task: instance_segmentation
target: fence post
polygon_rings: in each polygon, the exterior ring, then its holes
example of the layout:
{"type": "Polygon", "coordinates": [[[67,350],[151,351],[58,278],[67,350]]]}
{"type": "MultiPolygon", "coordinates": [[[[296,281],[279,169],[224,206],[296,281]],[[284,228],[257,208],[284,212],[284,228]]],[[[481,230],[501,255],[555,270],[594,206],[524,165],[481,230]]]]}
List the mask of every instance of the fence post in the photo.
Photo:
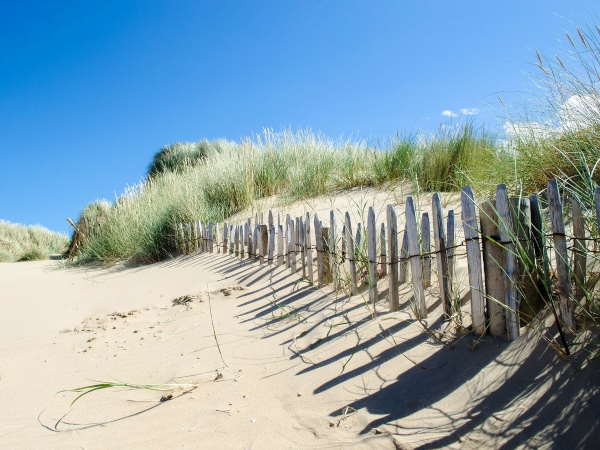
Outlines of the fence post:
{"type": "Polygon", "coordinates": [[[260,264],[265,264],[266,262],[268,246],[268,229],[267,225],[259,224],[260,247],[260,264]]]}
{"type": "Polygon", "coordinates": [[[336,220],[334,211],[330,209],[330,222],[328,242],[329,248],[329,262],[332,274],[333,288],[336,291],[338,287],[339,276],[336,257],[337,252],[336,231],[336,220]]]}
{"type": "Polygon", "coordinates": [[[239,255],[239,226],[236,225],[234,228],[234,253],[237,258],[239,255]]]}
{"type": "Polygon", "coordinates": [[[451,299],[451,295],[449,287],[448,270],[447,247],[446,237],[444,229],[443,212],[441,205],[441,201],[439,193],[434,193],[432,199],[433,231],[435,248],[437,255],[436,259],[438,284],[439,284],[440,298],[443,308],[444,313],[448,316],[452,315],[451,299]]]}
{"type": "Polygon", "coordinates": [[[497,186],[496,197],[496,206],[499,224],[498,226],[501,244],[504,248],[505,262],[504,275],[505,273],[505,301],[504,303],[506,307],[505,316],[508,340],[515,340],[520,334],[519,324],[516,283],[516,265],[514,245],[512,241],[514,233],[510,215],[510,207],[506,187],[502,184],[497,186]]]}
{"type": "Polygon", "coordinates": [[[251,227],[250,221],[248,221],[247,224],[247,245],[248,249],[247,256],[248,259],[252,259],[254,250],[253,246],[254,240],[254,235],[253,231],[251,227]]]}
{"type": "Polygon", "coordinates": [[[369,294],[370,300],[373,305],[373,310],[375,314],[375,306],[378,298],[377,287],[377,254],[376,249],[377,235],[375,221],[375,215],[373,207],[369,207],[368,213],[367,230],[368,261],[369,275],[369,294]]]}
{"type": "Polygon", "coordinates": [[[480,222],[483,244],[483,259],[487,305],[487,315],[489,323],[489,331],[493,336],[502,337],[506,337],[506,311],[504,306],[506,294],[505,291],[505,276],[503,268],[505,259],[503,246],[500,243],[501,239],[499,235],[498,224],[498,219],[495,206],[495,202],[492,200],[484,202],[480,206],[480,222]]]}
{"type": "Polygon", "coordinates": [[[388,252],[390,260],[388,294],[390,311],[397,311],[399,307],[398,278],[398,249],[397,226],[397,217],[393,205],[387,205],[386,215],[387,223],[387,230],[388,252]]]}
{"type": "Polygon", "coordinates": [[[449,295],[452,296],[453,294],[454,265],[455,243],[455,219],[454,210],[448,210],[447,221],[446,245],[447,251],[446,250],[447,262],[447,273],[448,283],[447,281],[449,295]]]}
{"type": "Polygon", "coordinates": [[[398,278],[398,283],[402,284],[406,283],[407,279],[408,269],[408,236],[406,230],[402,233],[402,240],[399,257],[398,270],[399,273],[398,278]]]}
{"type": "Polygon", "coordinates": [[[420,250],[419,239],[414,204],[412,196],[408,196],[406,200],[406,227],[408,242],[409,256],[409,260],[411,268],[411,275],[414,295],[415,307],[414,312],[418,319],[423,319],[427,317],[427,311],[424,294],[420,250]]]}
{"type": "Polygon", "coordinates": [[[385,224],[381,222],[380,233],[380,272],[383,279],[387,274],[387,265],[386,242],[386,235],[385,224]]]}
{"type": "Polygon", "coordinates": [[[297,219],[297,231],[296,229],[297,237],[297,243],[299,250],[301,260],[302,272],[302,278],[306,278],[306,263],[305,256],[306,256],[304,244],[304,234],[305,236],[304,228],[304,224],[303,217],[299,216],[297,219]]]}
{"type": "Polygon", "coordinates": [[[185,254],[185,235],[183,225],[182,223],[178,223],[176,226],[177,234],[177,245],[179,253],[179,255],[181,255],[185,254]]]}
{"type": "Polygon", "coordinates": [[[332,275],[329,256],[330,252],[329,245],[329,236],[330,236],[328,227],[321,227],[321,239],[323,250],[323,256],[322,260],[323,264],[323,284],[328,284],[332,282],[332,275]]]}
{"type": "Polygon", "coordinates": [[[427,212],[422,213],[421,226],[421,250],[423,254],[422,259],[423,280],[423,284],[424,288],[428,288],[431,284],[431,256],[430,225],[429,216],[427,212]]]}
{"type": "Polygon", "coordinates": [[[291,269],[291,259],[292,249],[290,244],[291,240],[291,232],[290,225],[291,219],[289,214],[286,214],[285,231],[284,241],[285,245],[285,253],[286,267],[291,269]]]}
{"type": "Polygon", "coordinates": [[[278,224],[277,229],[277,266],[281,266],[285,264],[284,257],[284,245],[283,226],[280,224],[278,224]]]}
{"type": "Polygon", "coordinates": [[[575,283],[575,300],[578,301],[585,295],[586,259],[585,228],[585,224],[581,204],[577,198],[573,197],[571,200],[572,210],[574,245],[573,252],[574,258],[573,275],[575,283]]]}
{"type": "Polygon", "coordinates": [[[268,255],[267,260],[269,265],[274,265],[275,240],[275,227],[273,223],[272,216],[271,212],[269,210],[269,221],[270,223],[268,229],[268,255]]]}
{"type": "Polygon", "coordinates": [[[317,214],[315,212],[314,217],[315,243],[317,254],[317,265],[318,285],[323,286],[324,275],[323,266],[323,243],[322,238],[321,223],[319,219],[317,214]]]}
{"type": "Polygon", "coordinates": [[[574,326],[571,303],[571,293],[569,264],[563,217],[563,210],[557,183],[555,179],[548,182],[547,192],[555,253],[555,257],[557,270],[561,317],[567,327],[573,330],[574,326]]]}
{"type": "Polygon", "coordinates": [[[222,247],[223,251],[223,255],[227,253],[227,234],[228,228],[226,223],[224,223],[223,226],[223,243],[222,247]]]}
{"type": "Polygon", "coordinates": [[[486,327],[485,320],[485,293],[484,289],[481,256],[481,252],[479,240],[479,228],[477,224],[474,195],[470,186],[466,186],[461,190],[462,220],[467,252],[467,257],[469,278],[469,282],[471,293],[471,307],[472,325],[474,332],[480,335],[485,334],[486,327]]]}
{"type": "Polygon", "coordinates": [[[261,242],[260,239],[260,227],[258,223],[254,225],[253,242],[253,255],[254,259],[258,259],[260,255],[260,246],[261,242]]]}
{"type": "Polygon", "coordinates": [[[311,284],[315,283],[314,282],[313,263],[313,256],[311,238],[310,229],[311,231],[310,222],[310,215],[307,211],[306,215],[305,224],[304,244],[306,249],[307,267],[308,279],[311,284]]]}
{"type": "Polygon", "coordinates": [[[290,257],[290,267],[291,273],[296,273],[297,269],[296,260],[296,233],[294,221],[290,219],[289,226],[289,242],[288,246],[290,254],[289,259],[290,257]]]}
{"type": "Polygon", "coordinates": [[[354,240],[352,234],[352,228],[350,216],[348,212],[346,212],[345,217],[346,248],[346,253],[348,264],[347,264],[350,277],[351,287],[350,289],[351,295],[355,295],[357,292],[357,277],[355,259],[355,251],[354,240]]]}

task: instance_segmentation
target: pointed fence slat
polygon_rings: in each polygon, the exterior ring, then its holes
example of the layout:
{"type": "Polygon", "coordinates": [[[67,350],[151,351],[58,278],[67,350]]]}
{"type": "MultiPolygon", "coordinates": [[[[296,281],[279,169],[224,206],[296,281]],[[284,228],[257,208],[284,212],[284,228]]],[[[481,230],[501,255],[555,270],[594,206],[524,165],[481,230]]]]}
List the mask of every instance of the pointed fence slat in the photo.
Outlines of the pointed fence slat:
{"type": "Polygon", "coordinates": [[[345,225],[346,247],[346,252],[348,272],[350,277],[350,291],[351,295],[356,295],[358,291],[357,279],[356,264],[355,259],[356,255],[355,250],[354,239],[352,233],[352,228],[350,215],[346,211],[345,218],[345,225]]]}
{"type": "Polygon", "coordinates": [[[555,259],[557,271],[558,285],[558,289],[560,300],[560,304],[561,318],[567,327],[573,329],[574,326],[572,314],[572,308],[570,302],[571,292],[569,264],[563,216],[563,210],[557,183],[555,179],[548,182],[547,192],[555,253],[555,259]]]}
{"type": "Polygon", "coordinates": [[[505,276],[503,267],[505,259],[503,246],[500,243],[501,239],[499,234],[498,225],[498,220],[495,206],[495,202],[493,200],[484,202],[480,206],[480,220],[483,248],[483,258],[485,281],[487,308],[487,319],[489,323],[488,327],[491,335],[499,337],[505,337],[506,333],[505,286],[505,276]]]}
{"type": "Polygon", "coordinates": [[[504,249],[505,301],[505,317],[507,333],[507,338],[512,341],[520,335],[518,312],[516,280],[517,270],[514,245],[512,241],[514,236],[513,226],[510,215],[510,207],[506,187],[505,185],[498,185],[496,192],[496,207],[498,218],[498,225],[500,242],[504,249]]]}
{"type": "Polygon", "coordinates": [[[273,223],[271,211],[269,211],[269,215],[270,223],[268,229],[268,254],[267,261],[269,265],[273,265],[274,263],[275,244],[275,240],[276,236],[275,227],[273,223]]]}
{"type": "Polygon", "coordinates": [[[277,266],[281,266],[285,264],[284,255],[284,232],[282,224],[278,224],[277,229],[277,266]]]}
{"type": "Polygon", "coordinates": [[[441,301],[444,313],[448,316],[452,315],[451,300],[451,296],[449,286],[449,278],[446,235],[444,230],[443,211],[441,205],[441,201],[439,193],[435,193],[432,197],[432,208],[433,230],[435,249],[437,254],[436,258],[437,276],[441,301]]]}
{"type": "Polygon", "coordinates": [[[310,222],[310,215],[307,211],[306,215],[305,224],[304,242],[306,250],[307,269],[308,281],[312,284],[314,283],[313,262],[313,255],[310,229],[311,231],[310,222]]]}
{"type": "Polygon", "coordinates": [[[260,264],[264,264],[267,262],[268,242],[268,225],[259,225],[260,247],[261,251],[260,252],[260,264]]]}
{"type": "Polygon", "coordinates": [[[448,210],[447,221],[446,245],[447,249],[446,253],[448,264],[447,262],[448,270],[448,287],[449,295],[452,296],[453,294],[454,271],[455,237],[455,215],[454,210],[448,210]]]}
{"type": "Polygon", "coordinates": [[[324,283],[324,274],[323,261],[324,257],[323,252],[323,243],[322,238],[321,223],[319,219],[317,214],[315,214],[314,217],[315,244],[317,253],[317,265],[318,285],[323,287],[324,283]]]}
{"type": "Polygon", "coordinates": [[[470,186],[465,186],[461,192],[461,213],[466,246],[469,277],[469,282],[471,294],[471,311],[473,331],[480,335],[484,335],[486,329],[485,320],[485,296],[481,258],[481,252],[479,240],[479,229],[477,220],[474,195],[470,186]]]}
{"type": "Polygon", "coordinates": [[[289,244],[288,246],[290,250],[290,269],[291,273],[296,273],[297,269],[296,246],[296,237],[297,237],[295,224],[293,220],[290,220],[289,227],[290,232],[289,239],[289,244]]]}
{"type": "Polygon", "coordinates": [[[373,207],[369,207],[368,213],[367,230],[368,264],[369,278],[368,282],[369,290],[369,298],[375,312],[375,306],[378,297],[377,288],[377,252],[376,248],[377,238],[377,234],[375,220],[375,215],[373,207]]]}
{"type": "Polygon", "coordinates": [[[380,257],[379,261],[380,267],[380,273],[382,278],[386,276],[388,272],[387,269],[387,263],[386,240],[386,235],[385,224],[381,222],[380,231],[380,257]]]}
{"type": "Polygon", "coordinates": [[[398,268],[398,282],[400,285],[407,282],[409,261],[408,254],[409,250],[408,243],[408,236],[406,230],[402,234],[402,240],[400,250],[398,268]]]}
{"type": "Polygon", "coordinates": [[[431,284],[431,250],[430,225],[429,216],[427,212],[423,212],[421,220],[421,251],[423,255],[422,258],[423,282],[424,288],[428,288],[431,284]]]}
{"type": "Polygon", "coordinates": [[[331,269],[329,256],[330,252],[329,245],[329,238],[330,236],[328,227],[321,227],[321,238],[323,250],[323,256],[322,260],[323,264],[323,283],[324,285],[332,283],[332,273],[331,269]]]}
{"type": "Polygon", "coordinates": [[[421,261],[419,239],[414,202],[412,196],[408,196],[406,200],[405,210],[406,220],[406,228],[408,243],[408,249],[409,261],[411,269],[412,286],[414,295],[413,303],[415,316],[419,319],[423,319],[427,317],[427,311],[423,286],[423,281],[421,261]]]}
{"type": "Polygon", "coordinates": [[[336,220],[334,211],[330,209],[330,222],[328,243],[329,245],[329,263],[332,271],[333,289],[337,291],[339,279],[339,272],[336,258],[337,252],[336,220]]]}
{"type": "Polygon", "coordinates": [[[390,266],[388,275],[389,279],[388,288],[388,299],[390,311],[397,311],[399,307],[398,278],[398,249],[397,226],[397,217],[393,205],[387,205],[386,213],[387,225],[387,237],[388,251],[390,262],[390,266]]]}
{"type": "Polygon", "coordinates": [[[298,245],[301,259],[302,273],[302,278],[306,278],[306,253],[304,243],[305,239],[304,238],[305,234],[303,217],[301,215],[298,219],[298,227],[297,231],[298,239],[298,245]]]}

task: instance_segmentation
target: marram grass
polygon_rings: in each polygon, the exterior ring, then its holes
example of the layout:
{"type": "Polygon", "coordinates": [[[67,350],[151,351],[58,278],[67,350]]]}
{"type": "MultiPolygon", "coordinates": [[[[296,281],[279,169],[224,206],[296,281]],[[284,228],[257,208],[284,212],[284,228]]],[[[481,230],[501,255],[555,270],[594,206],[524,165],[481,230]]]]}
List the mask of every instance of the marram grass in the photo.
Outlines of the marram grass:
{"type": "Polygon", "coordinates": [[[2,221],[0,219],[0,262],[28,261],[35,260],[46,259],[53,254],[62,254],[65,250],[68,243],[68,239],[65,235],[53,232],[41,226],[29,226],[2,221]]]}

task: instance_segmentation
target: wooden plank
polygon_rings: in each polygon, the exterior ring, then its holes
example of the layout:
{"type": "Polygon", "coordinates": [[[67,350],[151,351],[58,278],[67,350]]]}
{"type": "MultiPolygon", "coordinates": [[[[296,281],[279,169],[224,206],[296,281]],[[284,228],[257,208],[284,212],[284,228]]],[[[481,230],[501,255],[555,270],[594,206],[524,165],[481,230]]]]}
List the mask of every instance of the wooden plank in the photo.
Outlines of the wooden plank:
{"type": "Polygon", "coordinates": [[[350,277],[350,291],[351,295],[356,295],[358,291],[357,278],[356,266],[355,259],[356,255],[355,250],[354,239],[352,233],[352,228],[350,215],[346,211],[345,218],[346,248],[347,264],[348,269],[348,273],[350,277]]]}
{"type": "Polygon", "coordinates": [[[308,281],[312,284],[314,283],[313,262],[313,254],[312,247],[310,229],[311,231],[310,222],[310,215],[307,211],[305,222],[305,227],[304,242],[306,251],[307,269],[308,281]]]}
{"type": "Polygon", "coordinates": [[[411,270],[411,275],[414,298],[413,301],[415,315],[419,319],[423,319],[427,317],[427,311],[423,286],[423,280],[420,253],[420,247],[414,203],[412,196],[407,196],[405,208],[406,214],[406,230],[408,242],[408,253],[411,270]]]}
{"type": "Polygon", "coordinates": [[[223,226],[223,234],[222,249],[224,254],[228,253],[227,252],[227,234],[228,228],[226,223],[224,223],[223,226]]]}
{"type": "Polygon", "coordinates": [[[402,284],[406,283],[408,274],[408,236],[405,230],[402,234],[402,240],[399,257],[398,268],[398,283],[402,284]]]}
{"type": "Polygon", "coordinates": [[[181,255],[185,254],[185,234],[184,230],[183,225],[182,223],[178,223],[177,226],[177,245],[179,253],[179,255],[181,255]]]}
{"type": "Polygon", "coordinates": [[[387,239],[390,269],[388,275],[389,279],[388,288],[388,298],[390,311],[398,311],[399,307],[398,276],[398,249],[397,226],[397,217],[393,205],[387,205],[386,213],[387,225],[387,239]]]}
{"type": "Polygon", "coordinates": [[[337,246],[336,225],[336,221],[335,212],[332,210],[330,210],[330,222],[328,242],[329,246],[329,262],[332,273],[333,285],[333,289],[337,291],[339,280],[339,273],[337,261],[337,246]]]}
{"type": "Polygon", "coordinates": [[[467,257],[470,289],[471,293],[471,311],[473,331],[477,334],[481,335],[485,334],[486,329],[485,316],[485,295],[481,257],[481,251],[479,239],[479,227],[477,221],[475,198],[470,186],[462,187],[461,194],[461,215],[467,252],[467,257]]]}
{"type": "Polygon", "coordinates": [[[233,242],[234,236],[234,225],[230,225],[229,228],[229,236],[230,240],[229,247],[229,254],[233,254],[234,252],[234,240],[233,242]]]}
{"type": "Polygon", "coordinates": [[[234,229],[234,253],[237,258],[239,255],[239,227],[236,225],[234,229]]]}
{"type": "Polygon", "coordinates": [[[328,227],[321,227],[320,231],[321,233],[321,239],[323,251],[322,265],[323,267],[323,285],[330,284],[332,281],[332,273],[331,269],[329,256],[330,252],[329,245],[329,238],[330,236],[328,227]]]}
{"type": "Polygon", "coordinates": [[[289,268],[291,267],[291,250],[290,246],[291,238],[290,232],[291,234],[290,225],[291,219],[289,214],[286,215],[285,230],[285,234],[284,238],[285,246],[285,253],[286,267],[289,268]]]}
{"type": "Polygon", "coordinates": [[[440,298],[443,308],[444,313],[448,316],[452,315],[451,295],[449,285],[449,275],[447,253],[447,247],[446,234],[444,229],[443,210],[441,204],[440,193],[434,193],[432,197],[432,214],[433,230],[435,250],[437,254],[436,258],[437,276],[439,288],[440,298]]]}
{"type": "Polygon", "coordinates": [[[274,265],[275,243],[276,235],[275,228],[270,211],[269,212],[270,225],[268,227],[268,252],[267,261],[269,265],[274,265]]]}
{"type": "Polygon", "coordinates": [[[583,298],[585,294],[586,262],[586,257],[587,251],[585,239],[585,222],[582,209],[581,204],[577,198],[573,197],[571,200],[571,204],[573,227],[574,244],[573,249],[573,275],[575,286],[575,300],[577,301],[583,298]]]}
{"type": "Polygon", "coordinates": [[[506,312],[505,305],[506,291],[504,268],[505,256],[498,228],[498,219],[494,200],[484,202],[480,206],[480,214],[479,214],[482,238],[483,256],[483,260],[486,294],[487,318],[489,331],[493,336],[502,337],[506,337],[506,312]]]}
{"type": "Polygon", "coordinates": [[[559,298],[560,296],[560,305],[561,317],[566,327],[574,331],[573,315],[571,301],[571,289],[569,263],[563,216],[563,210],[557,183],[555,179],[548,182],[547,193],[555,253],[555,259],[557,271],[559,298]]]}
{"type": "Polygon", "coordinates": [[[302,278],[306,278],[306,262],[305,257],[306,255],[304,245],[304,228],[303,217],[299,216],[297,219],[297,226],[296,230],[297,238],[296,237],[297,243],[298,253],[300,256],[302,271],[302,278]]]}
{"type": "Polygon", "coordinates": [[[314,219],[315,243],[316,247],[317,257],[317,264],[318,286],[324,286],[324,280],[323,261],[324,257],[323,252],[323,245],[321,227],[321,223],[319,219],[317,214],[315,212],[314,219]]]}
{"type": "Polygon", "coordinates": [[[277,227],[277,266],[281,266],[285,264],[284,253],[284,232],[283,225],[279,224],[277,227]]]}
{"type": "Polygon", "coordinates": [[[380,257],[379,261],[380,267],[380,274],[382,278],[386,276],[388,272],[387,269],[387,263],[386,240],[386,235],[385,224],[381,222],[380,233],[380,257]]]}
{"type": "Polygon", "coordinates": [[[514,245],[512,241],[515,236],[514,229],[510,215],[510,206],[506,186],[501,184],[497,186],[496,195],[496,207],[498,218],[498,226],[500,242],[504,249],[505,261],[504,271],[505,289],[505,317],[507,333],[507,339],[512,340],[517,338],[520,332],[519,327],[518,308],[519,310],[516,280],[517,270],[514,245]]]}
{"type": "Polygon", "coordinates": [[[297,269],[296,246],[296,231],[295,222],[292,220],[290,220],[290,234],[289,238],[290,240],[288,246],[290,250],[290,269],[291,273],[296,273],[297,269]]]}
{"type": "Polygon", "coordinates": [[[268,226],[261,224],[259,227],[259,233],[260,245],[259,243],[260,251],[259,259],[260,264],[264,264],[267,262],[268,242],[268,226]]]}
{"type": "Polygon", "coordinates": [[[447,249],[446,254],[447,258],[448,276],[448,291],[450,296],[454,295],[453,294],[454,268],[455,266],[454,260],[455,250],[455,215],[454,210],[449,210],[447,216],[447,221],[446,244],[447,249]]]}
{"type": "Polygon", "coordinates": [[[375,308],[378,297],[377,286],[377,251],[376,247],[377,243],[377,233],[375,221],[375,215],[373,207],[369,207],[368,213],[367,228],[368,267],[369,277],[368,283],[369,289],[369,299],[373,306],[373,311],[376,312],[375,308]]]}
{"type": "Polygon", "coordinates": [[[429,215],[427,212],[423,212],[421,219],[421,251],[423,255],[422,258],[423,282],[424,289],[431,286],[431,237],[429,215]]]}
{"type": "Polygon", "coordinates": [[[196,252],[198,249],[198,237],[197,222],[192,222],[190,223],[191,239],[191,247],[192,253],[196,252]]]}
{"type": "Polygon", "coordinates": [[[274,224],[274,222],[273,214],[271,210],[270,209],[268,212],[268,223],[267,223],[269,231],[273,226],[274,224]]]}

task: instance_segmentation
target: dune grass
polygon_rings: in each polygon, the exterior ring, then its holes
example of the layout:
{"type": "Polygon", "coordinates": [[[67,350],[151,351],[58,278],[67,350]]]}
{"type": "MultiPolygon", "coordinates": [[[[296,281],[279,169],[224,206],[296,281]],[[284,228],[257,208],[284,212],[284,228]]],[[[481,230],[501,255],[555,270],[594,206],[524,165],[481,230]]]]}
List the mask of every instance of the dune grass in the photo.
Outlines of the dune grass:
{"type": "Polygon", "coordinates": [[[46,259],[53,254],[62,254],[65,250],[68,243],[68,239],[65,235],[53,232],[41,226],[28,226],[0,221],[0,262],[28,261],[35,260],[46,259]]]}

